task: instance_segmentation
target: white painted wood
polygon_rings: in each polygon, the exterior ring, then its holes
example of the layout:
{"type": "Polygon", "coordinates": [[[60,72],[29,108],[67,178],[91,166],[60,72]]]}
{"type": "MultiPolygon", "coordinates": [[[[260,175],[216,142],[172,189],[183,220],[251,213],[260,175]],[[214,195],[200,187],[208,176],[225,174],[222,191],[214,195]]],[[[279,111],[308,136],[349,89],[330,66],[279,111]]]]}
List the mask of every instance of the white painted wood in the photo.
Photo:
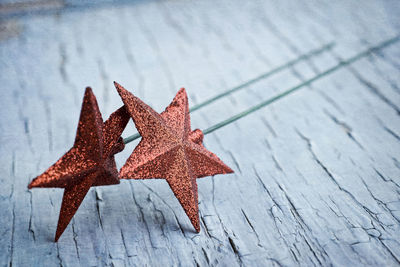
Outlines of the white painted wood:
{"type": "MultiPolygon", "coordinates": [[[[111,82],[116,80],[159,111],[163,110],[180,87],[187,87],[191,106],[334,40],[334,48],[193,113],[191,126],[203,129],[314,76],[344,59],[398,34],[398,2],[359,1],[156,1],[121,2],[113,6],[104,1],[96,7],[73,8],[74,1],[70,1],[71,6],[52,12],[13,15],[3,18],[0,39],[0,169],[0,266],[7,266],[241,266],[307,266],[311,265],[336,266],[396,266],[400,264],[400,74],[400,44],[395,44],[338,71],[257,112],[206,136],[205,145],[235,170],[235,174],[198,179],[201,225],[201,232],[197,234],[164,180],[122,181],[120,185],[92,188],[58,243],[53,242],[63,192],[58,189],[27,189],[28,183],[56,160],[72,145],[85,86],[92,85],[104,118],[122,104],[111,82]]],[[[122,166],[137,142],[128,145],[117,157],[118,166],[122,166]]],[[[123,136],[137,132],[130,122],[123,136]]]]}

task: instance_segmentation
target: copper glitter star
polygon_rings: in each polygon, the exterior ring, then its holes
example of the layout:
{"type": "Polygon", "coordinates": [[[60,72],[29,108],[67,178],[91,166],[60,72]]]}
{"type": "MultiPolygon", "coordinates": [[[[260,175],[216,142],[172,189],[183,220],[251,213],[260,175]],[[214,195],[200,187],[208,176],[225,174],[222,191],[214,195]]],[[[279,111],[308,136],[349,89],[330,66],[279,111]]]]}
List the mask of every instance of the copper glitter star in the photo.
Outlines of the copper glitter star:
{"type": "Polygon", "coordinates": [[[138,179],[165,178],[198,233],[200,229],[198,207],[198,194],[196,178],[219,174],[232,173],[233,171],[219,159],[216,155],[205,149],[202,143],[203,137],[202,131],[198,129],[191,131],[188,101],[184,87],[179,91],[170,105],[160,115],[120,85],[114,81],[116,87],[142,138],[140,142],[126,162],[120,171],[120,179],[138,179]]]}
{"type": "Polygon", "coordinates": [[[130,118],[124,106],[119,109],[110,115],[109,119],[104,123],[97,103],[96,98],[89,86],[85,92],[76,137],[73,147],[52,166],[46,171],[31,182],[28,188],[39,187],[52,187],[65,188],[55,238],[56,243],[82,202],[91,186],[119,184],[118,172],[116,166],[114,155],[124,149],[124,144],[121,137],[122,132],[126,126],[130,118]]]}

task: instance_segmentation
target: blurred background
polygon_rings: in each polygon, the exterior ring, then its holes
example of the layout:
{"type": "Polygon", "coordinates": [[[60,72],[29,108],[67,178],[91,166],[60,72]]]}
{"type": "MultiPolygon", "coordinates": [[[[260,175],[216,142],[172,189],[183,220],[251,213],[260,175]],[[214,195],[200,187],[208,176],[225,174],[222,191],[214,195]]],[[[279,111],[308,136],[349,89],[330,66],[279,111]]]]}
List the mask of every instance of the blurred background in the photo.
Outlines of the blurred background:
{"type": "MultiPolygon", "coordinates": [[[[186,216],[165,181],[122,181],[120,186],[92,188],[59,243],[52,243],[63,191],[57,189],[27,190],[28,183],[52,164],[73,144],[85,86],[92,86],[104,120],[122,104],[112,82],[116,81],[161,113],[181,87],[187,88],[190,107],[240,85],[242,89],[192,113],[191,118],[192,128],[204,129],[313,78],[341,62],[399,35],[400,1],[185,1],[181,0],[157,1],[0,0],[0,266],[133,266],[194,266],[221,265],[237,266],[350,265],[395,266],[400,264],[400,119],[400,46],[397,38],[388,46],[370,53],[280,100],[205,137],[205,146],[235,170],[235,174],[198,179],[201,233],[194,233],[186,216]]],[[[136,145],[138,141],[127,145],[125,150],[116,157],[120,168],[136,145]]],[[[122,136],[127,137],[137,131],[131,121],[122,136]]]]}

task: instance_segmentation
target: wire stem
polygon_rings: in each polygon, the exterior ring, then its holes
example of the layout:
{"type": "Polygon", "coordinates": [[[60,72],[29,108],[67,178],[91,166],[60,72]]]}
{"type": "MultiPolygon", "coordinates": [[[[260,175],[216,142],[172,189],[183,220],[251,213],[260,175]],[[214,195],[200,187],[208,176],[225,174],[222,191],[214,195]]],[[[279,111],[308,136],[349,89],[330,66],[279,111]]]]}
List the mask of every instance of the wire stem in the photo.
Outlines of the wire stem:
{"type": "Polygon", "coordinates": [[[333,42],[311,51],[310,52],[300,56],[299,57],[288,62],[269,71],[260,75],[241,84],[235,87],[221,93],[209,99],[190,108],[190,112],[193,112],[217,100],[226,96],[242,89],[248,86],[275,74],[298,63],[299,62],[320,54],[331,49],[335,46],[335,42],[333,42]]]}
{"type": "MultiPolygon", "coordinates": [[[[336,65],[306,81],[258,104],[225,120],[218,123],[202,131],[205,135],[210,133],[229,124],[254,112],[278,100],[283,97],[288,95],[330,74],[347,65],[351,64],[377,50],[379,50],[399,41],[400,35],[396,36],[396,37],[389,39],[354,56],[346,60],[341,61],[336,65]]],[[[301,56],[294,60],[290,61],[285,64],[273,69],[270,71],[248,81],[240,85],[230,89],[207,100],[197,105],[193,106],[190,110],[191,113],[223,97],[240,90],[250,85],[268,77],[312,56],[319,54],[324,51],[331,49],[336,44],[330,43],[326,45],[301,56]]],[[[124,143],[127,144],[139,138],[141,134],[137,133],[124,139],[124,143]]]]}
{"type": "Polygon", "coordinates": [[[307,86],[316,81],[334,72],[339,69],[356,61],[364,57],[377,50],[382,49],[400,40],[400,35],[393,38],[383,42],[376,46],[370,48],[346,60],[341,61],[336,65],[306,81],[301,83],[296,86],[289,89],[279,94],[256,105],[227,119],[216,124],[208,128],[203,131],[204,135],[212,132],[235,121],[248,115],[276,101],[283,97],[288,95],[298,90],[303,87],[307,86]]]}

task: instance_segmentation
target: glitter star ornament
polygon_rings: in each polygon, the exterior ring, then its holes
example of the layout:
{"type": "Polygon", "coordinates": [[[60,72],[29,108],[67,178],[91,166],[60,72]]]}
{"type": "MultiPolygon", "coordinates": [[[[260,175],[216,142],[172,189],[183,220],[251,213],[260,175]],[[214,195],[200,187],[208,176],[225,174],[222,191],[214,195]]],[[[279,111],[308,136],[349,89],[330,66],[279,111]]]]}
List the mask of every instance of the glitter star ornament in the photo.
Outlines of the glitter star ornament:
{"type": "Polygon", "coordinates": [[[140,179],[165,178],[183,208],[197,232],[201,231],[198,212],[198,192],[196,178],[220,174],[232,173],[233,171],[214,154],[203,147],[203,132],[198,129],[191,131],[188,101],[185,89],[180,90],[165,111],[159,114],[116,82],[114,82],[115,86],[135,124],[138,131],[142,137],[140,142],[121,169],[120,174],[120,179],[140,179]]]}
{"type": "Polygon", "coordinates": [[[39,187],[51,187],[65,188],[55,238],[56,243],[82,202],[91,186],[97,186],[119,184],[118,169],[117,171],[114,155],[124,149],[124,145],[121,135],[127,124],[130,118],[124,106],[113,113],[106,122],[103,122],[95,96],[89,86],[85,92],[76,137],[73,147],[53,165],[46,171],[31,182],[28,188],[39,187]]]}

